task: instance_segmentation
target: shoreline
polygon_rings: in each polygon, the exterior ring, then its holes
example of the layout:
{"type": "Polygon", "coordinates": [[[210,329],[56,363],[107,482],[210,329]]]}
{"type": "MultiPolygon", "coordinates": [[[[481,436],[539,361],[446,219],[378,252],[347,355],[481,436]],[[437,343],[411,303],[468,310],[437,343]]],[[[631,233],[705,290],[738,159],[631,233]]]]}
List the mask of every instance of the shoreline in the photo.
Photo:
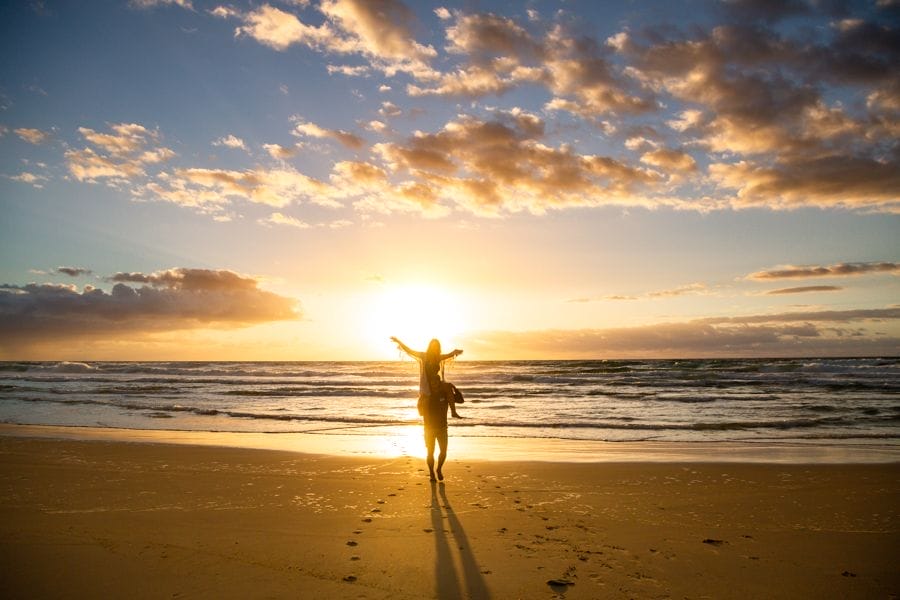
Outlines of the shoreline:
{"type": "MultiPolygon", "coordinates": [[[[485,461],[516,461],[562,463],[736,463],[763,464],[900,464],[900,446],[887,444],[763,442],[610,442],[540,438],[454,437],[450,430],[449,459],[485,461]]],[[[77,426],[24,425],[1,423],[0,436],[79,441],[95,440],[116,442],[254,449],[343,457],[424,458],[420,425],[392,428],[384,435],[337,433],[268,433],[216,432],[154,429],[129,429],[77,426]]]]}

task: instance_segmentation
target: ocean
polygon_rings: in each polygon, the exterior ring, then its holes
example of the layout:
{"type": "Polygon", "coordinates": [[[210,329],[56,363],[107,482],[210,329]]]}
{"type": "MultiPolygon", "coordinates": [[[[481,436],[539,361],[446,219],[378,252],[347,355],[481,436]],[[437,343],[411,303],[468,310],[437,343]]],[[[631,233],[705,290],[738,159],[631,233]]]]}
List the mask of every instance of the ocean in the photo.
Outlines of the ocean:
{"type": "MultiPolygon", "coordinates": [[[[821,359],[516,361],[492,362],[458,360],[447,365],[446,378],[462,389],[466,402],[458,407],[464,419],[451,419],[451,437],[538,438],[616,442],[773,442],[898,445],[900,441],[900,358],[821,359]]],[[[150,430],[384,435],[385,431],[420,423],[416,408],[418,368],[413,360],[380,362],[0,362],[0,423],[81,426],[150,430]]]]}

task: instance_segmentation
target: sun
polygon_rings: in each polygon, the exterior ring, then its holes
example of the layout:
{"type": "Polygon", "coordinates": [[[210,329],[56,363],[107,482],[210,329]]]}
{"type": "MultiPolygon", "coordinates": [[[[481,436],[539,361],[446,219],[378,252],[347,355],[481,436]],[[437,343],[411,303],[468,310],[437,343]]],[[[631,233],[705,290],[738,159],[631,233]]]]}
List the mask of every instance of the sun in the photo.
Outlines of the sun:
{"type": "Polygon", "coordinates": [[[415,349],[424,350],[431,338],[438,338],[445,349],[451,349],[456,346],[465,327],[465,304],[457,294],[437,286],[426,284],[387,285],[378,293],[370,304],[371,308],[366,317],[365,327],[370,344],[382,355],[394,355],[393,346],[389,340],[390,336],[396,336],[415,349]]]}

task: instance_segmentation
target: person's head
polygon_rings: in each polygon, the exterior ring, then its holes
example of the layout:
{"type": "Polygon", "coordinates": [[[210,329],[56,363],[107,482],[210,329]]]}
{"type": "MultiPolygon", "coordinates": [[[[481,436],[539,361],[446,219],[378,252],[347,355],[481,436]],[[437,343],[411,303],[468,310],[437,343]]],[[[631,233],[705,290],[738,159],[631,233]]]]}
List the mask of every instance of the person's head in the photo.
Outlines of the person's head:
{"type": "Polygon", "coordinates": [[[440,343],[438,339],[432,339],[429,344],[426,351],[426,355],[430,358],[435,359],[439,358],[441,354],[441,347],[440,343]]]}

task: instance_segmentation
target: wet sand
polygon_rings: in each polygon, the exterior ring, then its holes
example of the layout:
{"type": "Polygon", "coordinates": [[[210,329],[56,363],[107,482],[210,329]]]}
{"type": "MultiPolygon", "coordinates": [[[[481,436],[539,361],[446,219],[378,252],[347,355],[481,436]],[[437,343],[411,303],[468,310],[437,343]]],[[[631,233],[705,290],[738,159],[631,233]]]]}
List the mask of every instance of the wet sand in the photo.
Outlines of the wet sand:
{"type": "Polygon", "coordinates": [[[446,483],[432,486],[419,457],[345,457],[228,447],[43,439],[2,435],[0,443],[0,595],[6,598],[62,597],[341,598],[787,598],[885,598],[900,595],[896,558],[900,553],[900,463],[860,464],[645,463],[638,462],[574,463],[473,461],[452,458],[445,467],[446,483]]]}

